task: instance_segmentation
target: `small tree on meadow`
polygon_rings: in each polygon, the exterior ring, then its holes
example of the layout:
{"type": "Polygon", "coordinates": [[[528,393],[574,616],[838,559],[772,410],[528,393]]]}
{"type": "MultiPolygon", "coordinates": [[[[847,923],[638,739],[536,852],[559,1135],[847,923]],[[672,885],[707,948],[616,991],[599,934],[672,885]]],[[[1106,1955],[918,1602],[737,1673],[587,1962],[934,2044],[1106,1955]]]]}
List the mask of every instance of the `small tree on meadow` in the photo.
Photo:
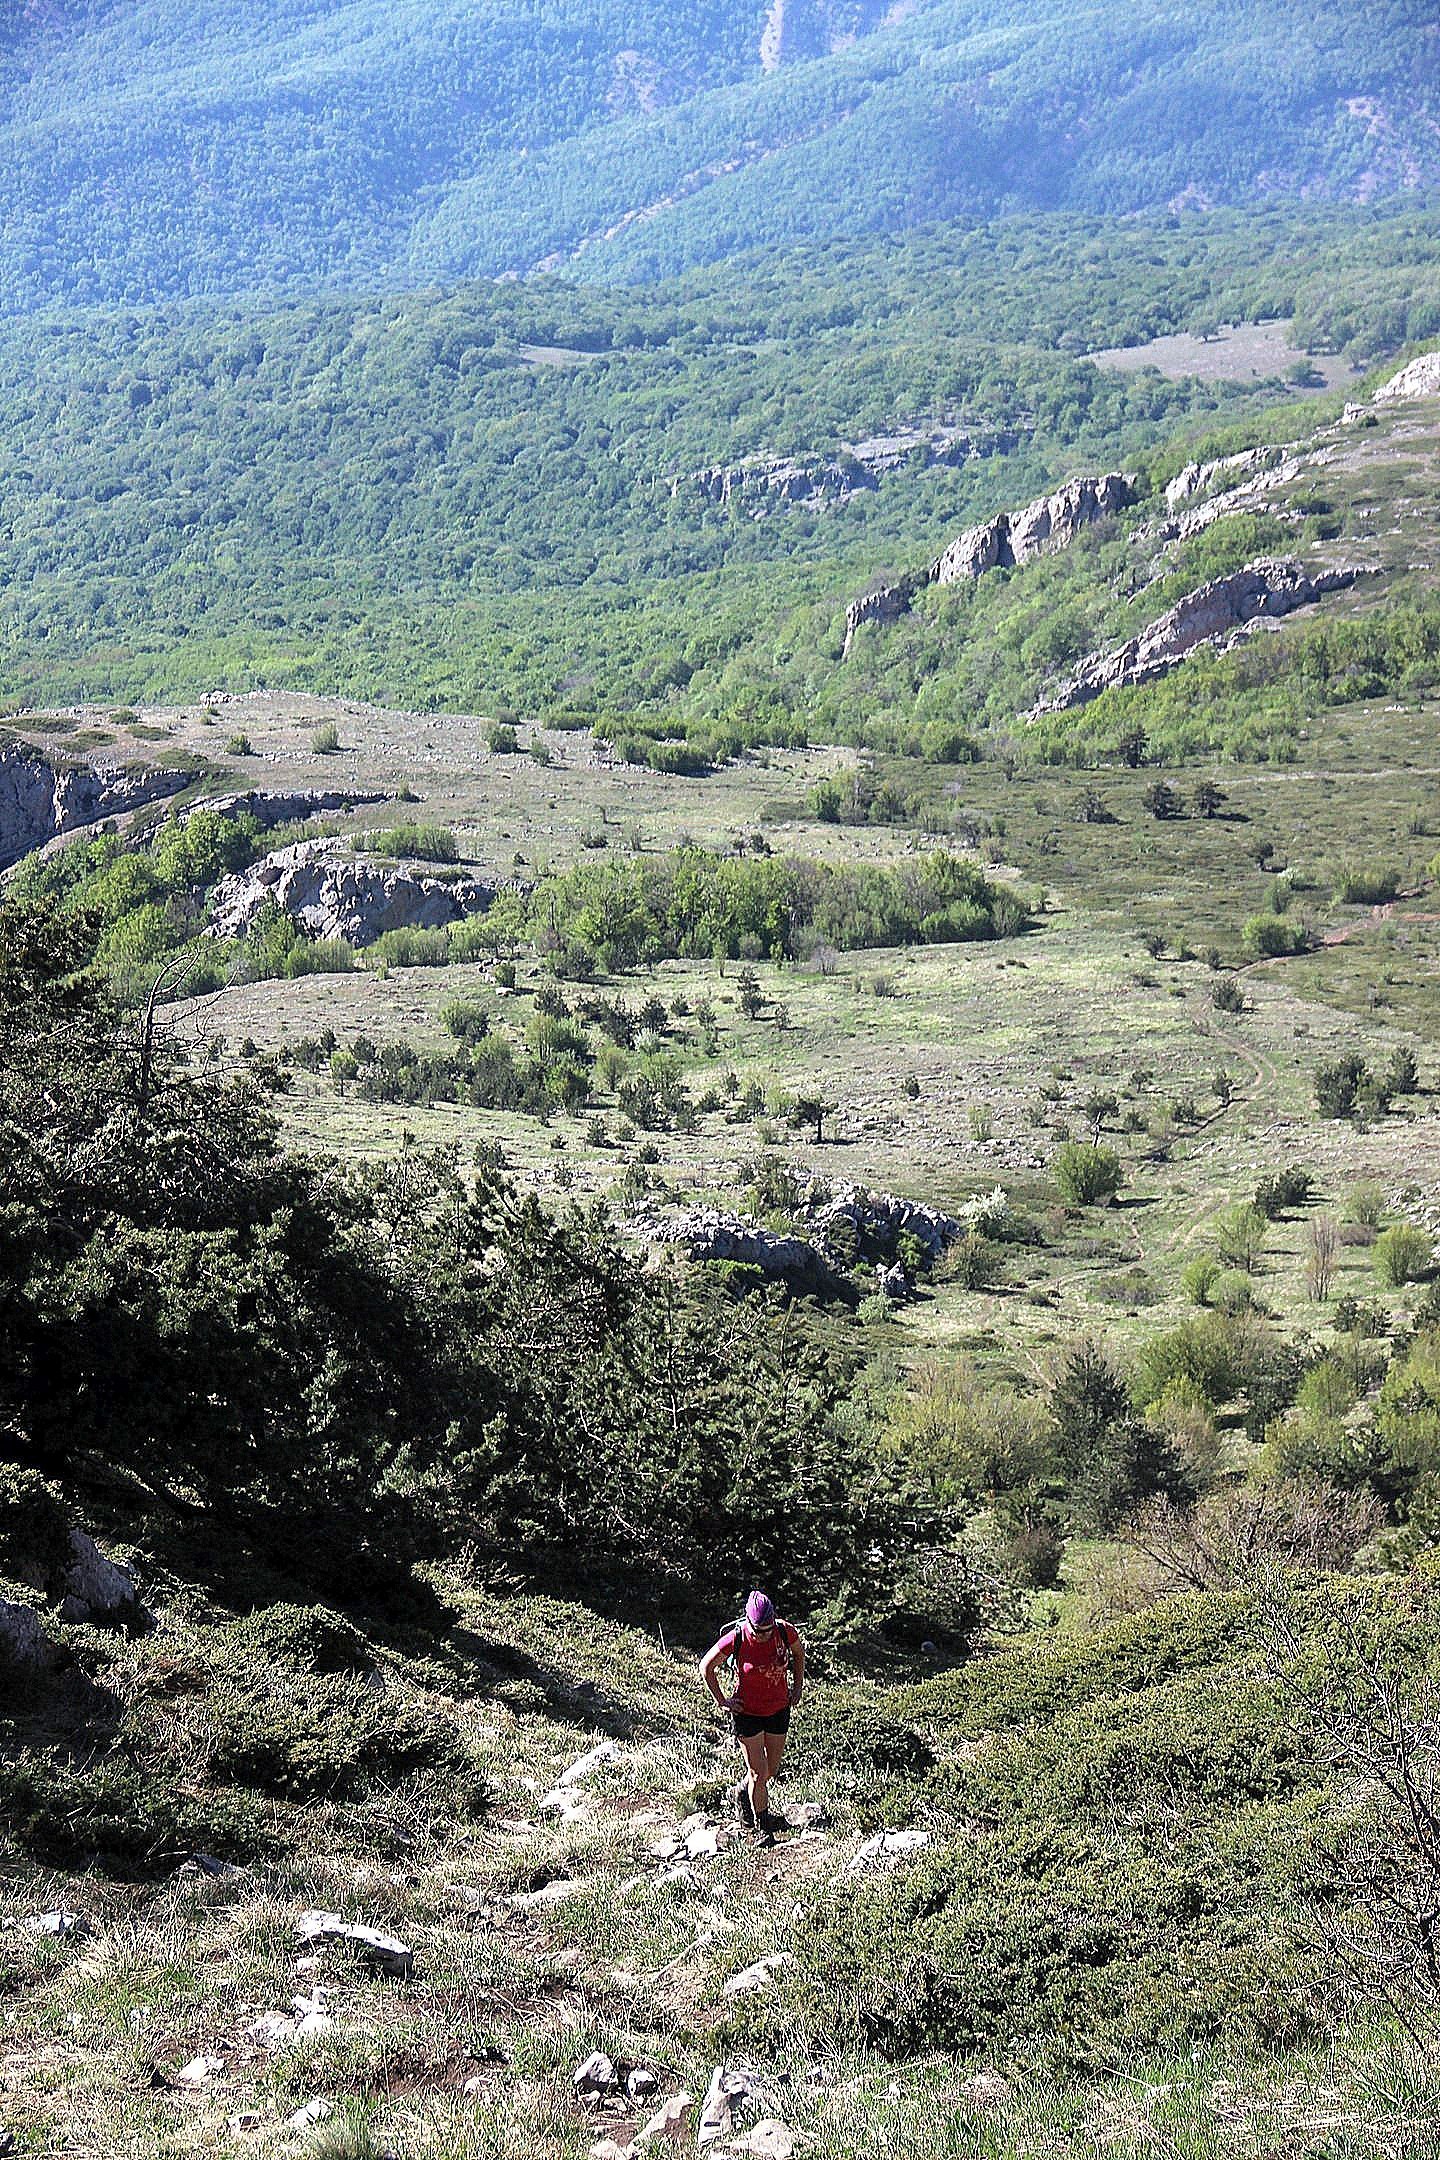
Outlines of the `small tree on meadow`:
{"type": "Polygon", "coordinates": [[[1159,821],[1168,821],[1181,817],[1184,807],[1183,798],[1175,788],[1163,780],[1158,780],[1146,788],[1142,797],[1143,806],[1159,821]]]}
{"type": "Polygon", "coordinates": [[[1198,815],[1207,819],[1213,819],[1227,800],[1226,792],[1213,781],[1206,779],[1197,784],[1192,797],[1193,807],[1198,815]]]}
{"type": "Polygon", "coordinates": [[[1118,1191],[1124,1179],[1119,1158],[1115,1151],[1097,1144],[1069,1141],[1058,1151],[1054,1166],[1055,1179],[1063,1199],[1071,1206],[1090,1206],[1108,1202],[1118,1191]]]}

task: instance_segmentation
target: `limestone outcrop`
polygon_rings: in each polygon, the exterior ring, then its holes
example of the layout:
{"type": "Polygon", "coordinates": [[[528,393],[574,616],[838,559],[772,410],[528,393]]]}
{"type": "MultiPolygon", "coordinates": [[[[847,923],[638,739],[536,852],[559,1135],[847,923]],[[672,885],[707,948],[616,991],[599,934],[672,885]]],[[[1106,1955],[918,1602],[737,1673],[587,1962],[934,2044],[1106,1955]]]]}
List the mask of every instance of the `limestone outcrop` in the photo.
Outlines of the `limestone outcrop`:
{"type": "Polygon", "coordinates": [[[198,801],[188,814],[207,809],[228,817],[249,813],[264,831],[280,825],[387,803],[396,799],[391,791],[377,790],[362,791],[334,789],[271,790],[255,789],[198,801]]]}
{"type": "Polygon", "coordinates": [[[878,579],[848,606],[842,658],[848,657],[856,634],[865,622],[894,620],[907,613],[911,607],[917,583],[913,577],[906,576],[893,580],[878,579]]]}
{"type": "Polygon", "coordinates": [[[1410,362],[1375,393],[1375,402],[1420,399],[1440,397],[1440,349],[1420,356],[1410,362]]]}
{"type": "Polygon", "coordinates": [[[635,1225],[683,1251],[690,1260],[744,1264],[808,1289],[823,1290],[836,1286],[836,1271],[816,1245],[805,1238],[773,1231],[735,1215],[707,1209],[658,1222],[635,1225]]]}
{"type": "Polygon", "coordinates": [[[1294,557],[1260,558],[1236,571],[1198,587],[1117,650],[1090,655],[1055,695],[1035,707],[1036,714],[1058,712],[1088,703],[1108,689],[1149,681],[1161,676],[1202,646],[1218,646],[1260,619],[1282,617],[1312,604],[1326,594],[1348,588],[1369,572],[1352,564],[1310,572],[1294,557]]]}
{"type": "Polygon", "coordinates": [[[1014,429],[978,431],[955,425],[897,428],[886,433],[839,445],[834,451],[790,458],[757,455],[729,464],[707,466],[671,481],[672,499],[691,487],[707,500],[725,507],[738,500],[754,518],[786,506],[801,506],[818,510],[841,506],[858,494],[873,490],[880,481],[915,460],[926,465],[960,465],[974,458],[999,454],[1014,448],[1020,437],[1014,429]]]}
{"type": "Polygon", "coordinates": [[[18,739],[0,743],[0,869],[61,835],[109,817],[122,815],[182,790],[194,778],[190,773],[162,768],[129,770],[118,765],[73,763],[49,757],[18,739]]]}
{"type": "Polygon", "coordinates": [[[892,580],[878,580],[848,605],[842,658],[848,656],[858,629],[866,622],[892,620],[908,612],[916,593],[929,583],[946,587],[974,580],[996,569],[1016,567],[1070,547],[1084,528],[1128,508],[1138,499],[1136,481],[1132,475],[1116,472],[1073,480],[1052,494],[1034,500],[1015,513],[1003,512],[960,533],[926,570],[892,580]]]}
{"type": "Polygon", "coordinates": [[[354,854],[343,842],[320,839],[276,850],[218,884],[212,899],[212,928],[221,937],[242,937],[266,905],[274,904],[312,938],[342,939],[358,947],[368,946],[390,929],[441,928],[489,907],[496,889],[470,877],[442,879],[416,863],[354,854]]]}
{"type": "Polygon", "coordinates": [[[1074,480],[1053,494],[1036,499],[1014,514],[1003,512],[987,523],[968,528],[931,565],[929,581],[944,586],[975,578],[993,569],[1016,567],[1071,546],[1084,528],[1131,506],[1137,499],[1136,483],[1131,475],[1116,472],[1074,480]]]}

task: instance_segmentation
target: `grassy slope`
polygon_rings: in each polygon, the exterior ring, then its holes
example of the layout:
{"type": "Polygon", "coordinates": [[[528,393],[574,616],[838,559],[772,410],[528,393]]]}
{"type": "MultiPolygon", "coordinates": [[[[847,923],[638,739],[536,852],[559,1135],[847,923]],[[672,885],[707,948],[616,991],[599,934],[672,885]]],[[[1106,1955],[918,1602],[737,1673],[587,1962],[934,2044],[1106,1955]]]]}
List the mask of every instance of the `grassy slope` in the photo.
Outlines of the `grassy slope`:
{"type": "Polygon", "coordinates": [[[452,1576],[437,1582],[453,1613],[443,1640],[414,1625],[366,1623],[360,1662],[378,1665],[376,1787],[328,1799],[273,1798],[253,1769],[220,1781],[250,1812],[227,1832],[213,1768],[239,1701],[254,1730],[325,1693],[283,1654],[235,1651],[229,1612],[283,1587],[277,1580],[203,1591],[168,1572],[151,1523],[130,1525],[159,1626],[130,1645],[82,1628],[63,1631],[91,1684],[57,1685],[19,1724],[32,1763],[99,1720],[144,1773],[150,1808],[189,1807],[192,1844],[219,1848],[241,1872],[196,1873],[173,1840],[117,1868],[84,1818],[84,1780],[64,1801],[65,1838],[101,1847],[101,1865],[46,1864],[47,1830],[9,1812],[0,1839],[6,1909],[16,1917],[64,1906],[83,1930],[59,1941],[10,1935],[0,2093],[24,2153],[293,2152],[286,2117],[315,2097],[338,2105],[336,2153],[578,2160],[603,2131],[624,2139],[649,2108],[579,2105],[570,2072],[594,2048],[654,2067],[661,2097],[703,2090],[717,2062],[757,2063],[777,2113],[821,2160],[840,2160],[873,2138],[904,2160],[948,2149],[1013,2160],[1036,2149],[1070,2157],[1167,2138],[1187,2153],[1250,2160],[1277,2148],[1334,2160],[1423,2151],[1434,2074],[1362,2024],[1331,2041],[1306,2030],[1311,1981],[1297,1990],[1294,1895],[1323,1777],[1289,1735],[1295,1705],[1273,1707],[1244,1605],[1231,1597],[1185,1600],[1082,1641],[1032,1644],[918,1685],[860,1682],[823,1642],[783,1788],[785,1806],[820,1801],[822,1826],[767,1853],[733,1841],[685,1866],[651,1850],[694,1812],[719,1822],[730,1765],[688,1663],[715,1614],[669,1630],[452,1576]],[[304,1957],[294,1921],[316,1905],[395,1933],[417,1953],[410,1981],[372,1977],[339,1949],[304,1957]],[[455,1771],[392,1778],[382,1736],[404,1716],[458,1732],[489,1803],[468,1813],[455,1771]],[[844,1880],[862,1837],[888,1825],[925,1828],[930,1850],[844,1880]],[[949,2002],[969,2031],[953,2060],[904,2039],[904,2019],[949,2002]],[[576,1785],[570,1822],[536,1804],[561,1771],[600,1737],[619,1753],[576,1785]],[[302,1994],[329,2024],[268,2043],[251,2028],[302,1994]],[[789,1958],[765,1996],[726,1997],[727,1978],[777,1952],[789,1958]],[[213,2065],[198,2087],[176,2079],[198,2057],[213,2065]],[[1177,1881],[1192,1899],[1177,1922],[1165,1910],[1177,1881]]]}

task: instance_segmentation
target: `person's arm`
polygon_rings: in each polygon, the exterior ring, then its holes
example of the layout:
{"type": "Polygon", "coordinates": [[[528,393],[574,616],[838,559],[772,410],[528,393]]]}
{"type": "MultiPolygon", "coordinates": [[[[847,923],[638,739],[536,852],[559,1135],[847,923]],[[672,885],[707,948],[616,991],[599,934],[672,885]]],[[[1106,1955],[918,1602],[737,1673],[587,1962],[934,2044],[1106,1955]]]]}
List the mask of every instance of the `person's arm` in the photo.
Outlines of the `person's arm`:
{"type": "Polygon", "coordinates": [[[803,1691],[805,1670],[806,1648],[804,1640],[798,1630],[791,1629],[792,1673],[790,1700],[792,1706],[800,1702],[803,1691]]]}
{"type": "Polygon", "coordinates": [[[700,1665],[700,1675],[702,1682],[721,1709],[730,1707],[729,1698],[723,1693],[718,1676],[720,1668],[733,1653],[734,1639],[732,1630],[721,1637],[706,1654],[700,1665]]]}

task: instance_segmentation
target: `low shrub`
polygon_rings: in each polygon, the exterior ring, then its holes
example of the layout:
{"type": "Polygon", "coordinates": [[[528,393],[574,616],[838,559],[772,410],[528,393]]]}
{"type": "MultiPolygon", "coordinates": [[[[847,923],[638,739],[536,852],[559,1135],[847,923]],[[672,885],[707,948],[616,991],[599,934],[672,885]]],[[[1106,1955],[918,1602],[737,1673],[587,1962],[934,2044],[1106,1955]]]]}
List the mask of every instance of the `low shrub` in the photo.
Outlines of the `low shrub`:
{"type": "Polygon", "coordinates": [[[1119,1190],[1123,1180],[1119,1158],[1113,1149],[1081,1142],[1069,1141],[1060,1148],[1055,1159],[1054,1176],[1062,1197],[1071,1206],[1089,1206],[1108,1202],[1119,1190]]]}
{"type": "Polygon", "coordinates": [[[1435,1247],[1430,1235],[1419,1226],[1404,1222],[1393,1224],[1379,1234],[1372,1249],[1372,1265],[1379,1281],[1387,1287],[1398,1288],[1424,1280],[1435,1265],[1435,1247]]]}
{"type": "Polygon", "coordinates": [[[233,1621],[224,1632],[225,1654],[242,1669],[280,1666],[294,1672],[317,1674],[363,1673],[374,1669],[372,1659],[358,1631],[348,1621],[324,1607],[282,1603],[256,1610],[233,1621]]]}

